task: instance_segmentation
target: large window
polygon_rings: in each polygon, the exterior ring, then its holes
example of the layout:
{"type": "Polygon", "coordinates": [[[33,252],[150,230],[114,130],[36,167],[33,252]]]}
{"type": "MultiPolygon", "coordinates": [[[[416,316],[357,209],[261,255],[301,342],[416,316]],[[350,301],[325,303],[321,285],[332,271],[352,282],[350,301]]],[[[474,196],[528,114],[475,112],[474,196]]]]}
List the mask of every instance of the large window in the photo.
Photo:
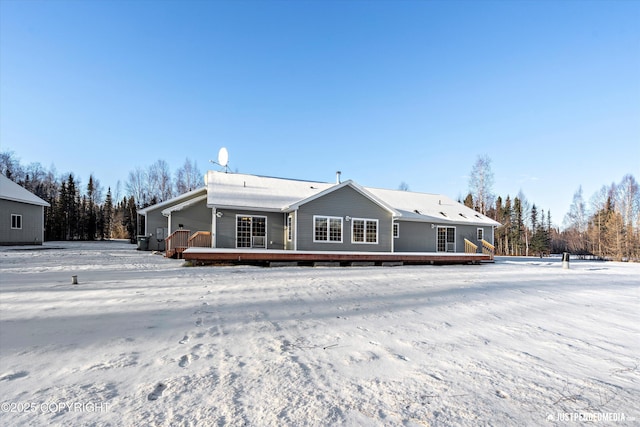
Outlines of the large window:
{"type": "Polygon", "coordinates": [[[437,232],[437,252],[455,252],[455,227],[438,227],[437,232]]]}
{"type": "Polygon", "coordinates": [[[256,216],[246,216],[238,215],[236,218],[237,222],[236,235],[236,247],[241,248],[266,248],[266,217],[256,216]]]}
{"type": "Polygon", "coordinates": [[[22,215],[16,214],[12,214],[11,217],[11,229],[22,229],[22,215]]]}
{"type": "Polygon", "coordinates": [[[314,216],[314,242],[325,242],[342,243],[342,217],[314,216]]]}
{"type": "Polygon", "coordinates": [[[368,219],[352,218],[352,243],[365,243],[378,244],[378,220],[372,219],[368,219]]]}

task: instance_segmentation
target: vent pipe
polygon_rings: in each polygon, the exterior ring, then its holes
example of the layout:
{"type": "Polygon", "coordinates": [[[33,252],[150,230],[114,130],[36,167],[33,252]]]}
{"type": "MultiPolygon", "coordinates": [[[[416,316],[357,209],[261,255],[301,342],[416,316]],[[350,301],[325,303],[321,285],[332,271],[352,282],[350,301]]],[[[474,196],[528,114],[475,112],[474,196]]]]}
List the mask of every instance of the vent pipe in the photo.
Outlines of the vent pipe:
{"type": "Polygon", "coordinates": [[[341,171],[336,171],[336,184],[340,184],[341,182],[341,171]]]}

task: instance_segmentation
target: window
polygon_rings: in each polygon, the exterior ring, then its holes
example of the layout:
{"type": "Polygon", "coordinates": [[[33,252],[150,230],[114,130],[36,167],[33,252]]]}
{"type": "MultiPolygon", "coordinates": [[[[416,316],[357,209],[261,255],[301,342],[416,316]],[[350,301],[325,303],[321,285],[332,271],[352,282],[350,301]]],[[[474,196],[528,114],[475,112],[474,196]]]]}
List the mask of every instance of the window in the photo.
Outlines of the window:
{"type": "Polygon", "coordinates": [[[22,229],[22,215],[14,214],[12,214],[11,217],[11,229],[22,229]]]}
{"type": "Polygon", "coordinates": [[[372,219],[361,219],[354,218],[352,221],[352,243],[367,243],[378,244],[378,220],[372,219]]]}
{"type": "Polygon", "coordinates": [[[288,215],[287,218],[287,239],[288,241],[292,241],[292,236],[293,232],[292,227],[292,215],[288,215]]]}
{"type": "Polygon", "coordinates": [[[342,218],[340,217],[314,216],[314,242],[329,242],[342,243],[342,218]]]}
{"type": "Polygon", "coordinates": [[[236,218],[237,223],[236,234],[236,248],[266,248],[266,217],[246,216],[238,215],[236,218]]]}
{"type": "Polygon", "coordinates": [[[480,241],[484,239],[484,232],[483,228],[478,228],[477,231],[477,240],[480,241]]]}
{"type": "Polygon", "coordinates": [[[393,237],[395,238],[399,238],[399,223],[393,223],[393,237]]]}
{"type": "Polygon", "coordinates": [[[455,227],[438,227],[437,232],[437,252],[455,252],[455,227]]]}

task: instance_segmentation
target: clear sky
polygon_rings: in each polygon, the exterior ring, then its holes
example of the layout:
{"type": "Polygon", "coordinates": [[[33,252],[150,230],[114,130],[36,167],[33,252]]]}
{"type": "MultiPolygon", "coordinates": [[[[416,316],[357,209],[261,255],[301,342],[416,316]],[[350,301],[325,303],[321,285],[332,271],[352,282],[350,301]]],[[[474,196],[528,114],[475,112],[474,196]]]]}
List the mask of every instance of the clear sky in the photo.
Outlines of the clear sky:
{"type": "Polygon", "coordinates": [[[73,172],[85,184],[91,172],[105,188],[126,181],[128,172],[163,158],[175,171],[189,156],[204,173],[223,145],[230,151],[230,167],[238,172],[332,182],[336,170],[364,186],[396,188],[404,181],[411,190],[464,197],[468,189],[468,175],[479,154],[492,158],[495,194],[515,196],[520,190],[543,210],[551,209],[554,223],[560,224],[580,184],[587,199],[602,186],[619,181],[628,172],[640,180],[640,1],[232,1],[26,1],[0,0],[0,149],[13,151],[23,164],[39,162],[60,172],[73,172]]]}

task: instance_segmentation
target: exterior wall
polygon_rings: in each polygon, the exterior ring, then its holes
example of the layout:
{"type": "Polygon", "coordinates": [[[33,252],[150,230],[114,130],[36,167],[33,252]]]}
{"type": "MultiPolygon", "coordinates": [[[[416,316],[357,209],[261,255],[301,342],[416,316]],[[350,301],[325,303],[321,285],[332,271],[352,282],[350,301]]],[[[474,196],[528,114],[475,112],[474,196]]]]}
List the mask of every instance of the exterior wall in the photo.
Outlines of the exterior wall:
{"type": "Polygon", "coordinates": [[[42,245],[44,238],[44,208],[41,206],[0,199],[0,244],[5,245],[42,245]],[[11,229],[11,214],[21,215],[21,229],[11,229]]]}
{"type": "MultiPolygon", "coordinates": [[[[236,248],[236,215],[256,216],[267,217],[266,226],[266,249],[285,249],[285,220],[286,216],[279,212],[267,212],[243,210],[217,209],[217,213],[222,213],[221,217],[216,216],[216,236],[214,236],[217,248],[236,248]]],[[[209,218],[211,218],[211,210],[209,210],[209,218]]]]}
{"type": "Polygon", "coordinates": [[[186,207],[179,211],[175,211],[171,213],[169,223],[169,234],[170,234],[179,229],[181,224],[183,225],[182,229],[189,230],[192,234],[198,231],[211,231],[212,217],[212,209],[207,207],[205,199],[191,206],[186,207]]]}
{"type": "Polygon", "coordinates": [[[346,186],[319,198],[300,206],[297,212],[297,227],[296,231],[297,243],[297,250],[336,251],[392,251],[392,214],[349,186],[346,186]],[[324,242],[314,242],[314,215],[339,217],[343,218],[342,243],[324,242]],[[362,243],[352,243],[351,221],[345,221],[347,216],[354,218],[378,219],[378,244],[362,243]]]}
{"type": "Polygon", "coordinates": [[[395,252],[436,252],[436,247],[437,229],[431,227],[430,223],[406,221],[398,221],[399,227],[399,237],[395,238],[394,247],[395,252]]]}
{"type": "Polygon", "coordinates": [[[168,219],[162,214],[160,209],[146,213],[146,226],[145,224],[146,235],[149,236],[149,250],[156,250],[161,251],[165,249],[165,244],[164,240],[168,235],[168,219]],[[164,229],[161,235],[157,235],[158,228],[164,229]]]}
{"type": "Polygon", "coordinates": [[[437,227],[453,227],[456,229],[455,238],[455,252],[465,252],[464,241],[465,238],[478,245],[478,252],[481,252],[481,246],[478,242],[477,237],[477,229],[482,227],[485,240],[493,244],[493,228],[489,226],[450,224],[434,224],[433,229],[431,223],[404,221],[398,221],[399,225],[399,238],[395,238],[394,250],[397,252],[437,252],[437,227]]]}

